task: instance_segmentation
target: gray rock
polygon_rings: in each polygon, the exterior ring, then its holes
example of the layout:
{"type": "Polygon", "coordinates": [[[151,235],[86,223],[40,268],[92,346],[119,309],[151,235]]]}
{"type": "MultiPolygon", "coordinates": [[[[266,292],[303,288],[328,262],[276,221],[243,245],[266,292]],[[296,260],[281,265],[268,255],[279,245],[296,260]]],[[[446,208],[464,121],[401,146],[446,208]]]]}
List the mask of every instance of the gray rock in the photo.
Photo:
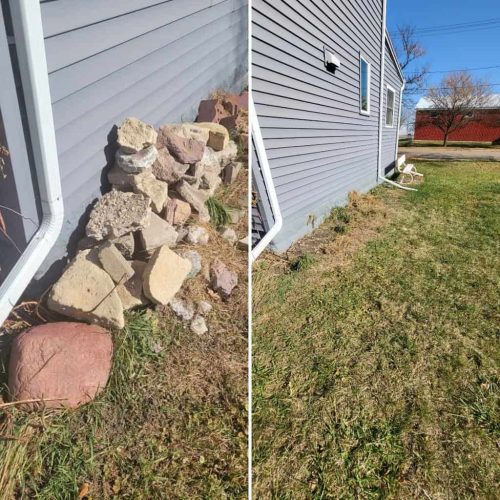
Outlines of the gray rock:
{"type": "Polygon", "coordinates": [[[248,251],[249,247],[249,239],[247,235],[246,237],[238,241],[238,245],[237,246],[240,250],[247,251],[248,251]]]}
{"type": "Polygon", "coordinates": [[[208,332],[208,328],[206,324],[205,320],[202,316],[198,315],[192,320],[190,327],[192,332],[199,336],[203,335],[208,332]]]}
{"type": "Polygon", "coordinates": [[[177,242],[178,235],[173,226],[157,215],[153,213],[151,216],[151,220],[149,225],[141,230],[140,235],[141,240],[144,250],[149,253],[158,248],[163,246],[174,247],[177,242]]]}
{"type": "Polygon", "coordinates": [[[158,134],[153,127],[136,118],[130,117],[124,120],[117,131],[117,141],[124,153],[133,154],[138,152],[156,143],[158,134]]]}
{"type": "Polygon", "coordinates": [[[151,210],[149,206],[150,200],[142,195],[138,194],[113,190],[107,193],[101,198],[97,202],[90,215],[89,221],[86,227],[86,235],[97,240],[101,240],[107,238],[117,238],[131,232],[141,229],[150,223],[151,210]]]}
{"type": "Polygon", "coordinates": [[[231,228],[226,228],[224,227],[219,231],[222,238],[226,240],[232,245],[233,245],[238,241],[238,237],[235,231],[231,228]]]}
{"type": "Polygon", "coordinates": [[[121,147],[116,153],[115,158],[117,166],[123,170],[124,172],[133,174],[141,173],[150,168],[154,163],[157,157],[158,152],[155,146],[153,145],[143,149],[136,153],[132,154],[125,153],[121,147]]]}
{"type": "Polygon", "coordinates": [[[206,229],[200,226],[190,226],[188,229],[188,233],[185,239],[188,243],[196,245],[204,245],[208,244],[209,238],[208,231],[207,233],[206,229]]]}
{"type": "Polygon", "coordinates": [[[213,307],[209,302],[205,301],[199,301],[197,304],[197,308],[200,313],[202,315],[210,313],[213,309],[213,307]]]}
{"type": "Polygon", "coordinates": [[[225,264],[218,260],[216,260],[212,265],[210,269],[210,285],[212,289],[226,299],[230,296],[233,290],[238,285],[238,279],[237,274],[229,270],[225,264]]]}
{"type": "Polygon", "coordinates": [[[103,244],[99,249],[98,258],[103,269],[108,273],[115,283],[123,283],[132,277],[135,272],[130,264],[119,251],[114,244],[108,241],[103,244]]]}
{"type": "Polygon", "coordinates": [[[232,162],[225,166],[224,171],[224,183],[228,185],[233,184],[236,180],[242,167],[242,163],[240,162],[232,162]]]}
{"type": "Polygon", "coordinates": [[[178,235],[177,239],[177,243],[179,243],[184,240],[188,233],[188,229],[186,227],[182,226],[176,228],[178,235]]]}
{"type": "Polygon", "coordinates": [[[222,181],[221,177],[216,173],[215,173],[208,170],[202,175],[200,183],[200,188],[206,190],[211,197],[220,185],[221,185],[222,181]]]}
{"type": "Polygon", "coordinates": [[[150,198],[153,212],[158,213],[162,212],[168,199],[168,183],[159,180],[149,171],[135,176],[133,191],[150,198]]]}
{"type": "Polygon", "coordinates": [[[191,270],[187,276],[187,278],[193,278],[201,271],[202,265],[202,259],[199,253],[193,250],[189,250],[182,253],[182,257],[190,261],[191,263],[191,270]]]}
{"type": "Polygon", "coordinates": [[[124,190],[131,189],[134,181],[135,175],[131,173],[127,173],[115,164],[108,172],[107,175],[108,181],[116,188],[120,190],[124,190]]]}
{"type": "Polygon", "coordinates": [[[108,240],[113,243],[121,254],[127,259],[132,259],[135,249],[135,242],[134,237],[132,233],[128,233],[118,238],[108,240]]]}
{"type": "Polygon", "coordinates": [[[190,204],[192,208],[199,216],[200,221],[207,222],[211,219],[207,208],[205,204],[208,198],[208,195],[193,188],[186,182],[182,181],[176,188],[178,193],[183,200],[190,204]]]}
{"type": "Polygon", "coordinates": [[[215,152],[214,155],[218,162],[220,167],[224,167],[236,159],[238,153],[238,149],[237,144],[233,141],[229,141],[227,147],[221,151],[215,152]]]}
{"type": "Polygon", "coordinates": [[[129,280],[122,284],[119,284],[116,289],[118,295],[122,303],[124,310],[128,310],[139,306],[148,304],[149,302],[143,292],[143,274],[147,264],[144,262],[136,260],[130,263],[134,271],[134,275],[129,280]]]}
{"type": "Polygon", "coordinates": [[[170,306],[173,312],[180,318],[185,321],[188,321],[192,319],[195,313],[195,309],[193,303],[176,297],[174,297],[170,302],[170,306]]]}

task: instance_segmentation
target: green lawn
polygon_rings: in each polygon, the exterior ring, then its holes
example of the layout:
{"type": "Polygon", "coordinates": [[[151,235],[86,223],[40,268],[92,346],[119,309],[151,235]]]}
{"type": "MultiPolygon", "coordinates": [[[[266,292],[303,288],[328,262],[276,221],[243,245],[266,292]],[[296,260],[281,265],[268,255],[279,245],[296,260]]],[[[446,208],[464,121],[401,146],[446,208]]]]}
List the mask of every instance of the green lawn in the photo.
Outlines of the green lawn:
{"type": "Polygon", "coordinates": [[[253,360],[254,486],[255,498],[402,498],[462,499],[471,498],[498,498],[500,423],[499,417],[500,247],[500,163],[445,163],[418,164],[426,179],[415,194],[386,187],[377,188],[367,204],[358,203],[343,212],[340,226],[338,210],[322,227],[322,249],[314,255],[307,254],[291,265],[271,256],[260,260],[254,273],[253,360]],[[331,245],[324,243],[324,233],[331,231],[331,245]]]}

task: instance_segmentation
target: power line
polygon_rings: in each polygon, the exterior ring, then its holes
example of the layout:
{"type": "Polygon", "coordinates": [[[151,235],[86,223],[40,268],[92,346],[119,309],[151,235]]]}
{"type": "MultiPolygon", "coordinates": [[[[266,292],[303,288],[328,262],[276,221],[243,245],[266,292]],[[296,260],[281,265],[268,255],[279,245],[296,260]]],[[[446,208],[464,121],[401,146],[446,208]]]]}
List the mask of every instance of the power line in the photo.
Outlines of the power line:
{"type": "Polygon", "coordinates": [[[441,25],[437,25],[414,29],[415,33],[419,33],[433,31],[440,31],[450,29],[460,29],[470,27],[486,25],[490,24],[494,24],[500,22],[500,18],[491,18],[477,21],[451,24],[441,25]]]}
{"type": "Polygon", "coordinates": [[[491,66],[472,68],[457,69],[451,70],[443,70],[427,71],[427,73],[448,73],[466,71],[473,71],[489,69],[500,68],[500,65],[493,65],[495,66],[491,66]]]}
{"type": "MultiPolygon", "coordinates": [[[[485,20],[470,22],[442,25],[432,26],[421,28],[415,28],[414,33],[422,37],[429,36],[437,36],[449,34],[457,34],[480,30],[496,28],[500,26],[500,18],[490,18],[485,20]]],[[[398,33],[393,33],[397,36],[401,35],[398,33]]]]}

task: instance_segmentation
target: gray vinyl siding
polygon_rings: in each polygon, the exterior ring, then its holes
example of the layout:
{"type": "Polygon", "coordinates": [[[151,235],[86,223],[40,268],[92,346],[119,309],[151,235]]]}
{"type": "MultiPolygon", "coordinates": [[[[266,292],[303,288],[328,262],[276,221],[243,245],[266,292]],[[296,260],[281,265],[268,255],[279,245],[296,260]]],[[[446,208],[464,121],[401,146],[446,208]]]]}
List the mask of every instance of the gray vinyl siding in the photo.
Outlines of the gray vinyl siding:
{"type": "Polygon", "coordinates": [[[394,164],[397,152],[397,144],[398,124],[397,120],[399,115],[400,99],[402,81],[397,69],[396,63],[391,54],[388,44],[386,42],[385,59],[384,82],[384,101],[382,111],[383,115],[382,143],[382,171],[386,176],[394,171],[394,164]],[[391,86],[395,92],[394,126],[391,128],[386,126],[386,113],[387,85],[391,86]]]}
{"type": "Polygon", "coordinates": [[[381,36],[382,0],[303,0],[275,1],[253,0],[252,80],[253,95],[283,219],[283,227],[271,246],[280,252],[312,228],[306,224],[312,220],[319,223],[333,206],[344,204],[351,190],[366,191],[377,184],[378,128],[381,54],[380,50],[381,36]],[[370,116],[361,115],[359,107],[359,62],[360,52],[371,64],[370,116]],[[341,66],[334,75],[326,71],[323,60],[324,45],[340,58],[341,66]]]}
{"type": "Polygon", "coordinates": [[[246,85],[247,61],[248,0],[123,0],[119,2],[56,0],[41,2],[42,14],[65,209],[65,223],[62,234],[45,267],[67,254],[70,236],[76,241],[83,232],[84,223],[92,202],[107,188],[105,168],[112,161],[116,126],[127,116],[134,116],[154,125],[195,119],[199,102],[216,89],[239,91],[246,85]]]}

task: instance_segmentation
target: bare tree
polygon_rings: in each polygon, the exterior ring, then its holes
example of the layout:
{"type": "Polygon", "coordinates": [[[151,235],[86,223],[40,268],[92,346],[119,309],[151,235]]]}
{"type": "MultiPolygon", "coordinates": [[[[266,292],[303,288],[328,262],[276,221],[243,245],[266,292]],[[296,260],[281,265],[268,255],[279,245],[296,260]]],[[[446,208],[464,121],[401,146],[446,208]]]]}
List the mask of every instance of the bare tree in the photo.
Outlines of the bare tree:
{"type": "Polygon", "coordinates": [[[438,86],[430,87],[426,97],[430,102],[435,111],[428,116],[427,120],[441,130],[444,135],[443,146],[447,146],[448,138],[451,133],[463,127],[468,123],[478,118],[474,116],[474,111],[484,107],[487,103],[490,97],[490,84],[484,80],[476,79],[468,72],[457,72],[446,75],[438,86]]]}
{"type": "Polygon", "coordinates": [[[414,26],[407,25],[405,26],[398,26],[398,42],[396,46],[396,50],[400,65],[405,78],[405,91],[408,93],[415,92],[423,87],[429,69],[428,65],[418,66],[411,64],[426,55],[426,50],[416,38],[414,26]]]}
{"type": "Polygon", "coordinates": [[[405,79],[405,86],[402,101],[402,105],[401,126],[405,125],[410,132],[414,127],[415,109],[416,101],[415,96],[424,87],[429,69],[428,65],[418,63],[426,54],[426,50],[417,39],[415,27],[407,25],[397,27],[397,35],[395,39],[395,46],[397,57],[405,79]]]}

